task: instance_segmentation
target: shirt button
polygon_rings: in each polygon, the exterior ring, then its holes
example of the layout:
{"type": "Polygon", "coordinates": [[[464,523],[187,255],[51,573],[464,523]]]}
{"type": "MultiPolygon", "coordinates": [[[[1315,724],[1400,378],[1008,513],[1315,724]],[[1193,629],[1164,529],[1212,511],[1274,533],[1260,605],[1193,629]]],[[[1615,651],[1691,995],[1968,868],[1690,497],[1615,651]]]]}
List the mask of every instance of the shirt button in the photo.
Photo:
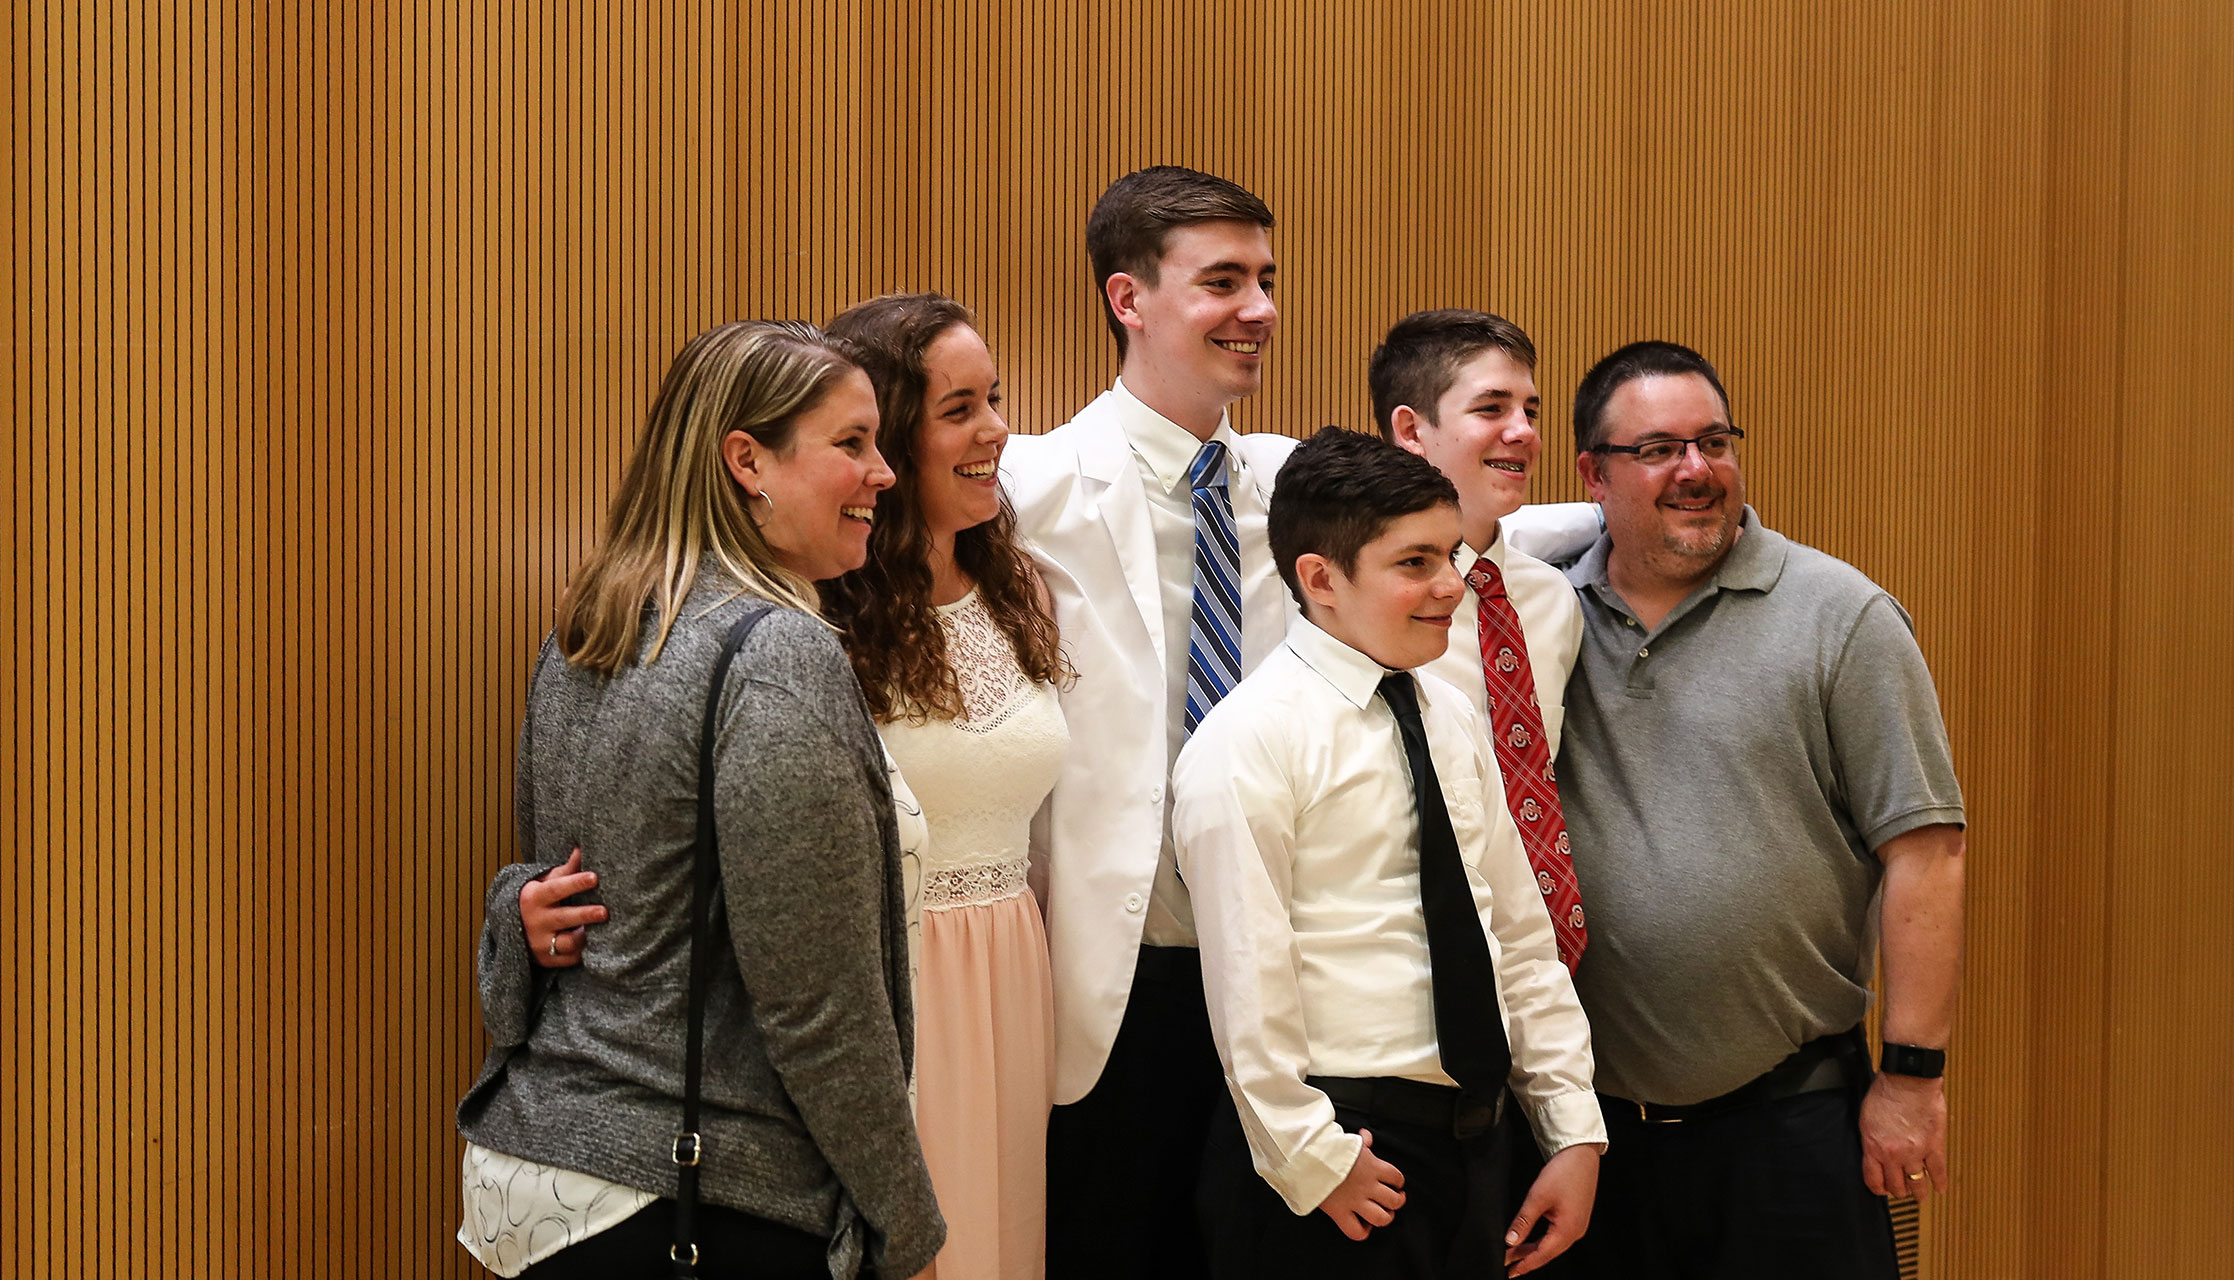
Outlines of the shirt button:
{"type": "Polygon", "coordinates": [[[1640,648],[1638,655],[1640,659],[1648,658],[1650,654],[1650,647],[1640,648]]]}
{"type": "Polygon", "coordinates": [[[1623,620],[1624,625],[1628,627],[1635,627],[1637,624],[1633,618],[1624,617],[1623,620]]]}
{"type": "Polygon", "coordinates": [[[1142,911],[1145,904],[1142,895],[1135,893],[1127,895],[1124,901],[1125,909],[1130,913],[1138,913],[1142,911]]]}
{"type": "Polygon", "coordinates": [[[1150,803],[1160,803],[1163,796],[1163,788],[1159,785],[1151,788],[1148,796],[1150,803]]]}

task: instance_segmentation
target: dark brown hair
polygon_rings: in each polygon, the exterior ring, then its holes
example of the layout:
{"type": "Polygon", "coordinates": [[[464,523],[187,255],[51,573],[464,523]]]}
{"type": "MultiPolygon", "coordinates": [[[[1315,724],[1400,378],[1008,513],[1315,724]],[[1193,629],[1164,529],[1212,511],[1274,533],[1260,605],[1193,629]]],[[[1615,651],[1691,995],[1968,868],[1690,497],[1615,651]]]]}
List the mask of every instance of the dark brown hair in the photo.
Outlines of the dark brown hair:
{"type": "Polygon", "coordinates": [[[1392,417],[1398,406],[1409,406],[1433,423],[1437,402],[1450,390],[1460,366],[1484,350],[1500,350],[1533,373],[1537,364],[1537,351],[1530,337],[1515,323],[1487,312],[1462,309],[1438,309],[1416,312],[1396,322],[1370,357],[1368,376],[1374,419],[1384,439],[1394,440],[1392,417]]]}
{"type": "Polygon", "coordinates": [[[1726,419],[1730,417],[1730,399],[1713,365],[1696,351],[1670,341],[1643,341],[1625,345],[1600,360],[1583,377],[1576,393],[1573,411],[1576,454],[1594,451],[1605,439],[1603,413],[1613,394],[1626,382],[1648,376],[1698,375],[1706,380],[1720,399],[1726,419]]]}
{"type": "Polygon", "coordinates": [[[1127,346],[1127,333],[1108,304],[1106,285],[1112,275],[1122,272],[1154,285],[1169,233],[1176,228],[1205,222],[1228,220],[1248,222],[1270,230],[1275,224],[1271,210],[1262,200],[1230,180],[1180,166],[1158,165],[1116,179],[1096,202],[1087,222],[1086,242],[1094,274],[1095,294],[1122,358],[1127,346]]]}
{"type": "MultiPolygon", "coordinates": [[[[928,347],[951,328],[973,324],[974,316],[963,304],[934,293],[891,294],[856,305],[832,320],[827,331],[870,377],[881,415],[877,445],[897,480],[879,499],[864,567],[820,585],[825,616],[840,629],[854,670],[876,720],[958,718],[965,712],[959,682],[948,658],[945,633],[932,602],[931,541],[919,501],[916,451],[928,382],[924,359],[928,347]]],[[[995,518],[956,535],[955,562],[975,583],[981,600],[1013,646],[1020,669],[1035,682],[1068,680],[1054,621],[1040,603],[1038,576],[1014,537],[1015,516],[1004,492],[995,518]]]]}
{"type": "Polygon", "coordinates": [[[1375,436],[1329,425],[1296,447],[1279,472],[1270,507],[1267,533],[1278,571],[1299,605],[1308,607],[1294,567],[1301,554],[1324,556],[1347,576],[1354,573],[1359,552],[1399,518],[1441,505],[1458,506],[1458,495],[1451,481],[1423,458],[1375,436]]]}

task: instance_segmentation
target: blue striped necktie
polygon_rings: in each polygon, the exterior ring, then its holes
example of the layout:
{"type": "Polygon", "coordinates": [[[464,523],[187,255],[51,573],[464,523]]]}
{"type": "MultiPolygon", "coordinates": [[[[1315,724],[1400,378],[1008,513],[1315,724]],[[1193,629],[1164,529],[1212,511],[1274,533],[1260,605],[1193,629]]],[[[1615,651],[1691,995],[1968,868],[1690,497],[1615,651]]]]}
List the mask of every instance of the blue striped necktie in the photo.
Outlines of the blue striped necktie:
{"type": "Polygon", "coordinates": [[[1194,554],[1194,596],[1189,641],[1188,685],[1184,711],[1184,729],[1190,736],[1206,713],[1240,681],[1241,642],[1238,547],[1227,477],[1225,445],[1214,440],[1203,445],[1188,469],[1195,525],[1194,554]]]}

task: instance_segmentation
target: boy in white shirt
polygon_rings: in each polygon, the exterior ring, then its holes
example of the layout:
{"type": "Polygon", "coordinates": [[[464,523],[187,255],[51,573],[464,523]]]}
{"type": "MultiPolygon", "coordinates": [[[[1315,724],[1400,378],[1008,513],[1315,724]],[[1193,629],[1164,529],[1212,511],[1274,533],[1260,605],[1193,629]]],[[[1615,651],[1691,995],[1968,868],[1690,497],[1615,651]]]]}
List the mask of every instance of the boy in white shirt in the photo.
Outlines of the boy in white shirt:
{"type": "Polygon", "coordinates": [[[1605,1130],[1592,1090],[1589,1034],[1498,781],[1498,764],[1468,697],[1440,680],[1411,672],[1442,654],[1463,588],[1453,560],[1461,541],[1456,490],[1428,462],[1382,441],[1330,427],[1294,451],[1272,499],[1268,534],[1280,573],[1304,611],[1283,644],[1206,716],[1180,756],[1173,778],[1178,863],[1191,892],[1213,1034],[1234,1106],[1214,1121],[1197,1199],[1215,1276],[1471,1277],[1528,1273],[1559,1254],[1586,1228],[1605,1130]],[[1506,1155],[1499,1122],[1508,1083],[1548,1160],[1517,1216],[1504,1230],[1506,1155]]]}

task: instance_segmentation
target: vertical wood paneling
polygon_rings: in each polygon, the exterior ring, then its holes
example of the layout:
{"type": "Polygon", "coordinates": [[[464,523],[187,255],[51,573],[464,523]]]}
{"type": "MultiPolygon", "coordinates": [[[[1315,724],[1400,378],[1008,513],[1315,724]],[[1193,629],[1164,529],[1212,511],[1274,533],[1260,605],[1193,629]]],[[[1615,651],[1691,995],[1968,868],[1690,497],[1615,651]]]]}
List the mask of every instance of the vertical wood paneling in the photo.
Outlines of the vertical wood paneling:
{"type": "Polygon", "coordinates": [[[828,315],[874,292],[937,287],[975,305],[1002,364],[1018,429],[1046,430],[1105,386],[1115,367],[1080,239],[1087,208],[1110,178],[1149,162],[1185,162],[1242,180],[1277,210],[1283,324],[1264,390],[1235,414],[1251,430],[1366,424],[1363,359],[1390,319],[1425,305],[1482,305],[1522,321],[1544,349],[1545,498],[1578,497],[1566,414],[1581,369],[1617,342],[1657,335],[1696,344],[1722,365],[1746,427],[1752,496],[1773,525],[1862,566],[1910,606],[1939,681],[1973,817],[1968,983],[1952,1087],[1957,1190],[1921,1217],[1927,1277],[2218,1275],[2233,1252],[2234,1008],[2234,676],[2214,651],[2234,608],[2234,547],[2221,530],[2234,386],[2234,34],[2218,0],[1893,0],[1864,14],[1799,3],[1230,5],[1022,0],[868,3],[261,6],[223,9],[96,0],[11,8],[6,177],[10,473],[4,829],[24,863],[10,899],[13,1037],[0,1133],[0,1258],[11,1275],[462,1275],[451,1108],[481,1053],[470,961],[488,871],[509,854],[510,753],[530,661],[563,581],[588,547],[662,367],[685,336],[725,317],[828,315]]]}

